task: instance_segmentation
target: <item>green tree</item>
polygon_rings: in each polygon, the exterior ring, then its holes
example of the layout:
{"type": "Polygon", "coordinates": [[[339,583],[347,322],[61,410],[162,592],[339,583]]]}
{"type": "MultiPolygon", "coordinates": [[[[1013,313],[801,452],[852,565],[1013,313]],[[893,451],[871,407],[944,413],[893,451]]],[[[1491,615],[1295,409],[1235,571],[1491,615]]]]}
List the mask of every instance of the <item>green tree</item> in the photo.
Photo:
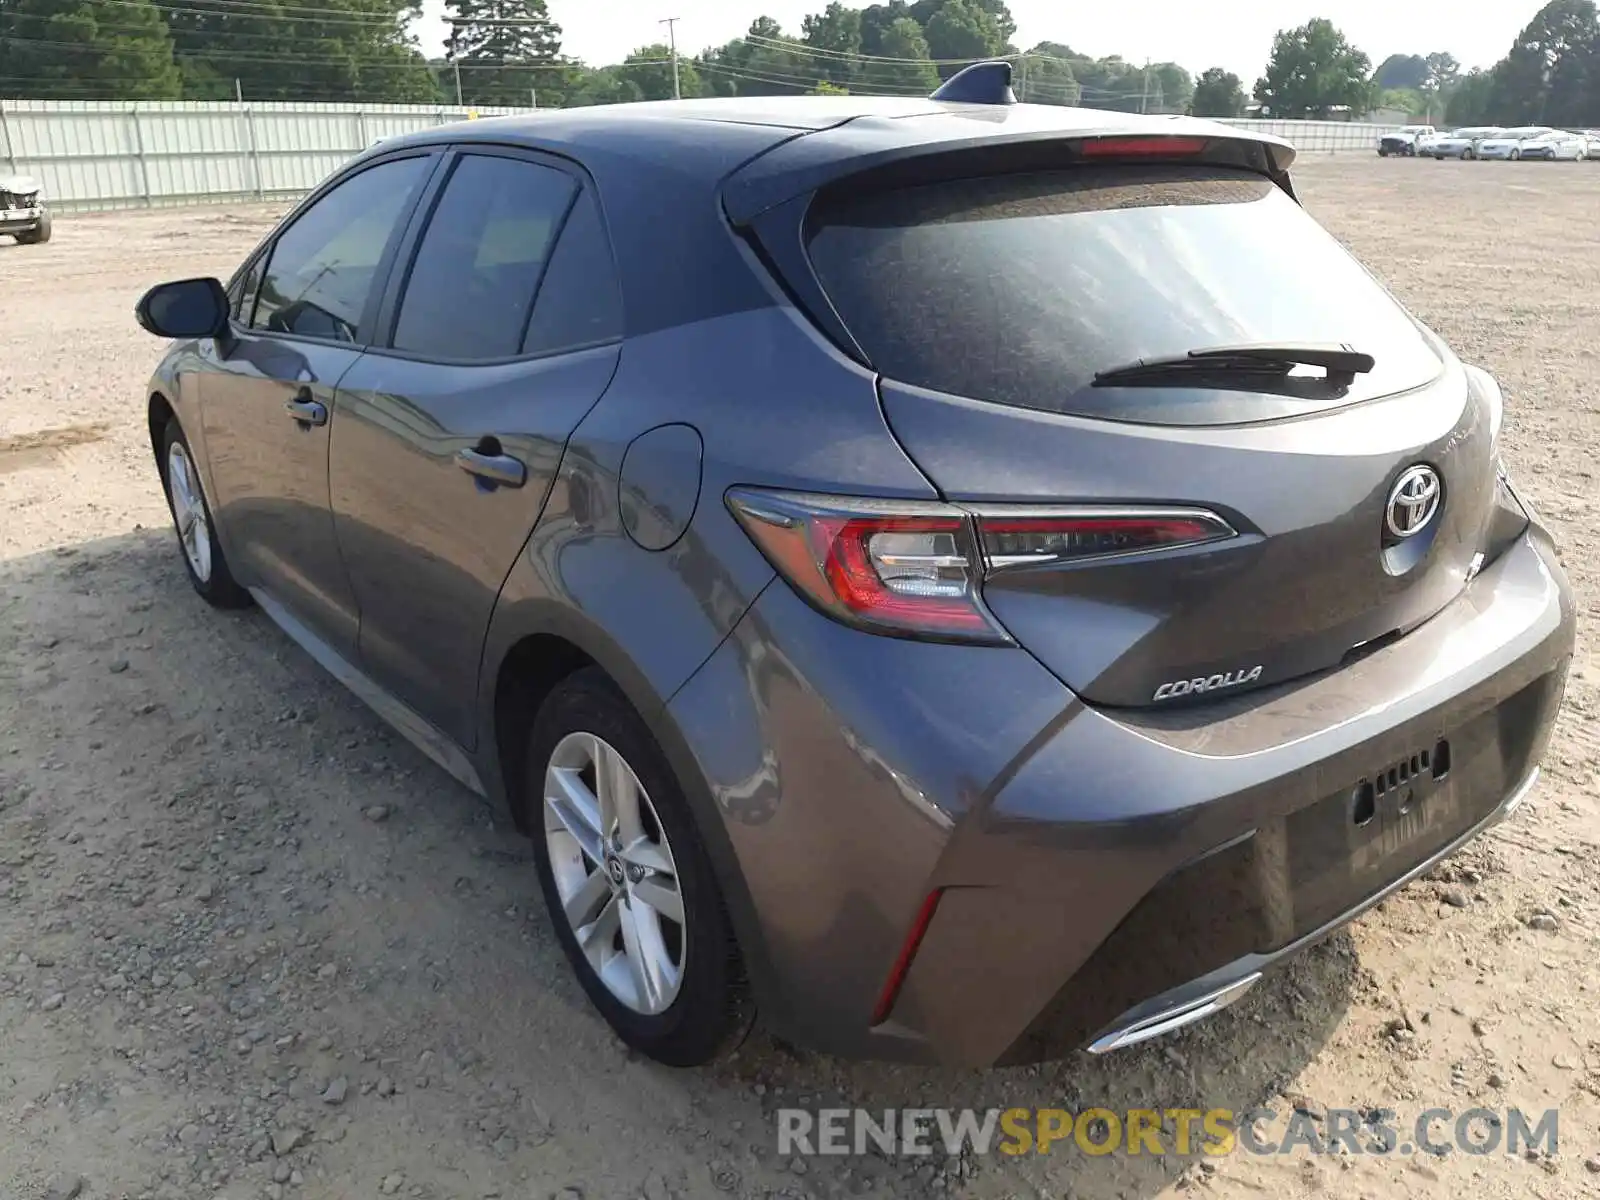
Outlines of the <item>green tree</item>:
{"type": "Polygon", "coordinates": [[[976,0],[945,0],[925,25],[925,34],[933,60],[962,60],[942,63],[937,67],[941,76],[947,78],[960,70],[964,62],[986,59],[1004,52],[1006,40],[995,17],[981,7],[976,0]]]}
{"type": "Polygon", "coordinates": [[[1417,89],[1403,88],[1393,88],[1376,93],[1373,104],[1375,108],[1403,112],[1409,117],[1420,117],[1426,112],[1428,101],[1423,92],[1417,89]]]}
{"type": "Polygon", "coordinates": [[[837,0],[833,0],[822,13],[805,16],[802,23],[802,41],[809,48],[818,52],[813,58],[813,68],[825,79],[848,89],[859,73],[859,57],[862,52],[862,15],[859,10],[846,7],[837,0]]]}
{"type": "Polygon", "coordinates": [[[1082,89],[1082,105],[1086,107],[1120,111],[1137,111],[1149,103],[1143,68],[1135,66],[1114,55],[1103,58],[1079,61],[1074,66],[1074,71],[1082,89]]]}
{"type": "Polygon", "coordinates": [[[399,102],[436,100],[439,94],[435,77],[406,28],[415,10],[410,0],[251,0],[250,4],[222,6],[203,0],[158,0],[165,14],[183,78],[184,94],[191,98],[233,98],[236,85],[247,100],[331,100],[364,99],[399,102]]]}
{"type": "Polygon", "coordinates": [[[791,40],[786,38],[779,23],[770,17],[760,16],[751,23],[746,36],[705,52],[694,61],[702,74],[707,94],[718,96],[796,94],[805,92],[816,81],[811,58],[797,53],[791,40]]]}
{"type": "Polygon", "coordinates": [[[1255,97],[1276,118],[1310,118],[1326,116],[1330,109],[1347,106],[1354,115],[1368,111],[1372,94],[1369,56],[1353,46],[1330,21],[1317,17],[1303,26],[1277,33],[1265,75],[1256,82],[1255,97]]]}
{"type": "Polygon", "coordinates": [[[92,98],[142,100],[173,99],[181,96],[181,76],[174,59],[172,42],[159,10],[145,0],[113,7],[86,0],[9,0],[0,11],[0,84],[8,95],[31,98],[92,98]]]}
{"type": "Polygon", "coordinates": [[[1196,85],[1193,76],[1183,67],[1175,63],[1166,62],[1154,64],[1150,67],[1152,83],[1152,93],[1158,87],[1161,99],[1159,106],[1152,104],[1149,111],[1185,112],[1190,105],[1196,85]]]}
{"type": "Polygon", "coordinates": [[[739,83],[740,94],[759,95],[784,95],[803,94],[811,89],[820,78],[821,73],[815,58],[805,53],[800,44],[785,38],[780,45],[759,44],[745,66],[750,75],[739,83]]]}
{"type": "Polygon", "coordinates": [[[1496,119],[1511,124],[1542,122],[1553,124],[1577,124],[1600,116],[1589,107],[1596,41],[1600,37],[1594,0],[1550,0],[1521,32],[1506,57],[1495,68],[1489,106],[1496,119]]]}
{"type": "Polygon", "coordinates": [[[884,58],[916,61],[894,62],[862,62],[859,84],[864,92],[880,91],[895,94],[929,94],[939,86],[939,76],[929,57],[929,47],[921,27],[907,15],[894,21],[879,37],[878,52],[884,58]]]}
{"type": "Polygon", "coordinates": [[[1455,127],[1485,125],[1490,121],[1489,108],[1494,87],[1493,72],[1475,68],[1462,77],[1452,89],[1445,104],[1444,116],[1446,124],[1455,127]]]}
{"type": "Polygon", "coordinates": [[[566,98],[567,107],[578,107],[639,101],[645,99],[640,87],[617,66],[609,66],[596,69],[582,68],[573,80],[566,98]]]}
{"type": "Polygon", "coordinates": [[[460,69],[463,98],[467,104],[526,106],[530,101],[530,92],[536,89],[545,95],[541,103],[554,105],[564,82],[561,67],[571,68],[560,59],[561,29],[549,16],[545,0],[445,0],[446,19],[451,29],[446,40],[446,56],[453,68],[460,69]]]}
{"type": "Polygon", "coordinates": [[[1454,56],[1446,52],[1435,52],[1426,56],[1426,74],[1422,86],[1423,91],[1434,96],[1438,96],[1449,90],[1459,80],[1461,69],[1460,64],[1454,56]]]}
{"type": "Polygon", "coordinates": [[[1075,106],[1081,101],[1081,90],[1072,65],[1070,47],[1048,41],[1039,43],[1027,52],[1018,64],[1016,85],[1019,90],[1019,97],[1027,102],[1067,106],[1075,106]]]}
{"type": "Polygon", "coordinates": [[[1373,74],[1372,83],[1377,90],[1382,91],[1397,89],[1421,90],[1428,78],[1428,61],[1421,55],[1394,54],[1385,59],[1373,74]]]}
{"type": "MultiPolygon", "coordinates": [[[[620,67],[612,68],[618,81],[636,92],[630,99],[656,100],[672,99],[674,95],[673,71],[670,47],[665,44],[652,44],[638,49],[631,53],[620,67]]],[[[682,98],[694,98],[704,94],[700,76],[692,60],[680,57],[678,68],[678,84],[682,98]]]]}
{"type": "MultiPolygon", "coordinates": [[[[966,0],[972,7],[992,19],[997,34],[996,53],[1004,49],[1016,32],[1016,23],[1005,0],[966,0]]],[[[933,19],[952,0],[916,0],[911,6],[910,15],[926,29],[933,19]]]]}
{"type": "Polygon", "coordinates": [[[884,39],[899,20],[911,18],[921,36],[922,24],[911,17],[911,7],[907,0],[888,0],[888,3],[873,3],[861,11],[861,51],[864,55],[897,57],[884,48],[884,39]]]}
{"type": "Polygon", "coordinates": [[[1212,67],[1203,72],[1196,83],[1190,106],[1190,113],[1196,117],[1219,118],[1232,118],[1241,116],[1247,103],[1240,77],[1219,67],[1212,67]]]}

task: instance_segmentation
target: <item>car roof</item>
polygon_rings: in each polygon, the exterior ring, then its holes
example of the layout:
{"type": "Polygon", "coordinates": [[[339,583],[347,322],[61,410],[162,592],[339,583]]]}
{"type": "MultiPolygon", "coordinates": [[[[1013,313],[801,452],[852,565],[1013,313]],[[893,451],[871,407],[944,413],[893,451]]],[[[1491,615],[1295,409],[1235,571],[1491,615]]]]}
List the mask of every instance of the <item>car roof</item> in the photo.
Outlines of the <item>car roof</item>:
{"type": "Polygon", "coordinates": [[[777,174],[801,177],[795,187],[849,172],[858,160],[959,149],[981,144],[1062,139],[1076,136],[1189,134],[1253,142],[1270,147],[1275,169],[1285,170],[1295,155],[1290,143],[1265,134],[1195,118],[1033,104],[994,105],[944,102],[918,98],[857,96],[779,96],[656,101],[552,110],[447,124],[384,141],[384,152],[417,145],[482,142],[515,145],[571,157],[599,176],[626,170],[636,184],[648,183],[639,175],[663,171],[709,175],[717,183],[766,155],[762,170],[740,172],[747,192],[760,177],[766,181],[761,202],[770,202],[777,174]]]}
{"type": "Polygon", "coordinates": [[[902,158],[997,146],[1008,156],[1026,152],[1025,142],[1041,145],[1083,135],[1190,134],[1248,142],[1252,153],[1279,171],[1294,157],[1288,142],[1202,120],[1048,106],[959,104],[921,99],[843,96],[738,98],[648,102],[541,111],[515,116],[459,121],[388,139],[353,159],[347,169],[426,146],[481,145],[544,153],[574,163],[593,180],[620,273],[629,337],[773,303],[769,288],[758,273],[746,269],[743,245],[727,228],[839,178],[902,158]]]}

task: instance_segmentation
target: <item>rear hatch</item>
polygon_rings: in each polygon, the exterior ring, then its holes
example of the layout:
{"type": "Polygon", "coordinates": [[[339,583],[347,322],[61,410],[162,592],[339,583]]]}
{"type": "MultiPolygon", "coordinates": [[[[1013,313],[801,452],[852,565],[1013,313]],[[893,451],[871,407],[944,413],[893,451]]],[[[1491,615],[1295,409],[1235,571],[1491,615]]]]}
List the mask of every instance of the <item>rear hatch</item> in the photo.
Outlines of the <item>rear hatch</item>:
{"type": "Polygon", "coordinates": [[[1404,634],[1449,603],[1472,577],[1495,501],[1499,391],[1465,368],[1271,178],[1239,167],[1170,160],[1145,146],[1131,159],[873,188],[848,179],[814,197],[802,230],[810,267],[856,351],[880,373],[883,405],[891,430],[946,499],[992,516],[981,540],[990,565],[982,596],[1002,627],[1090,703],[1135,706],[1226,696],[1330,668],[1404,634]],[[1259,370],[1237,356],[1214,370],[1192,360],[1096,380],[1111,369],[1238,345],[1349,350],[1371,368],[1340,374],[1282,363],[1259,370]],[[1123,539],[1053,518],[1120,512],[1201,514],[1228,532],[1174,547],[1123,539]],[[1396,493],[1437,503],[1396,507],[1396,493]]]}

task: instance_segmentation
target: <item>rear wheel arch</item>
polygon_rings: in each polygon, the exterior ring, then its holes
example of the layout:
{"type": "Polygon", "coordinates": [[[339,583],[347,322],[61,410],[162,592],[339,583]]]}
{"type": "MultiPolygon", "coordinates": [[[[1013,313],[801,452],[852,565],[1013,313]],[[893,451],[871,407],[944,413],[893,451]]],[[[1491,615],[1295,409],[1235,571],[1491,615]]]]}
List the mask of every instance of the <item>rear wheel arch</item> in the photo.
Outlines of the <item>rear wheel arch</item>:
{"type": "MultiPolygon", "coordinates": [[[[724,821],[690,746],[665,706],[670,697],[661,696],[607,635],[573,610],[547,602],[537,614],[518,614],[516,635],[505,637],[506,649],[486,657],[482,676],[487,684],[486,720],[480,727],[480,768],[487,766],[485,780],[497,780],[505,804],[521,832],[529,836],[540,836],[537,798],[526,796],[527,736],[539,704],[566,678],[588,667],[598,668],[641,717],[663,753],[685,797],[731,918],[734,936],[759,1005],[765,1014],[776,1016],[782,999],[773,993],[770,960],[755,908],[724,821]]],[[[491,644],[500,641],[491,629],[491,644]]]]}
{"type": "Polygon", "coordinates": [[[509,808],[519,830],[532,833],[530,802],[525,793],[527,731],[541,706],[558,684],[578,671],[597,664],[591,656],[568,639],[552,633],[534,633],[514,643],[502,659],[496,672],[493,705],[494,742],[509,808]]]}
{"type": "Polygon", "coordinates": [[[161,392],[153,392],[149,397],[147,413],[149,437],[152,452],[164,479],[166,468],[162,452],[167,423],[177,417],[174,408],[161,392]]]}

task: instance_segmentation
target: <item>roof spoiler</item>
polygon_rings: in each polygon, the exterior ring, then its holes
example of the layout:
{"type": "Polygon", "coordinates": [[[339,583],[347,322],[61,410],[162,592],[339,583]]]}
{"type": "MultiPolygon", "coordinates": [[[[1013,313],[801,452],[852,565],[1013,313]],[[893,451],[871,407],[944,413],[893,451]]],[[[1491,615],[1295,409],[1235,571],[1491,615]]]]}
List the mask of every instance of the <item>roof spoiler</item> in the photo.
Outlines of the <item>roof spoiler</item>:
{"type": "MultiPolygon", "coordinates": [[[[831,134],[849,145],[841,150],[821,134],[794,138],[744,164],[723,182],[723,209],[734,226],[749,225],[765,212],[849,178],[856,185],[913,186],[954,177],[1057,169],[1078,162],[1106,163],[1119,157],[1156,158],[1164,141],[1189,156],[1200,142],[1207,148],[1198,161],[1256,171],[1289,190],[1287,171],[1296,157],[1293,145],[1277,137],[1189,119],[1144,118],[1137,126],[1028,127],[1017,131],[950,136],[949,126],[932,125],[927,140],[912,140],[919,121],[845,122],[831,134]]],[[[1018,105],[1018,113],[1051,113],[1051,109],[1018,105]]],[[[942,114],[922,119],[935,122],[956,114],[942,114]]]]}
{"type": "Polygon", "coordinates": [[[1013,68],[1009,61],[995,60],[971,64],[953,75],[931,94],[930,99],[942,102],[999,105],[1012,105],[1018,102],[1011,86],[1013,68]]]}

